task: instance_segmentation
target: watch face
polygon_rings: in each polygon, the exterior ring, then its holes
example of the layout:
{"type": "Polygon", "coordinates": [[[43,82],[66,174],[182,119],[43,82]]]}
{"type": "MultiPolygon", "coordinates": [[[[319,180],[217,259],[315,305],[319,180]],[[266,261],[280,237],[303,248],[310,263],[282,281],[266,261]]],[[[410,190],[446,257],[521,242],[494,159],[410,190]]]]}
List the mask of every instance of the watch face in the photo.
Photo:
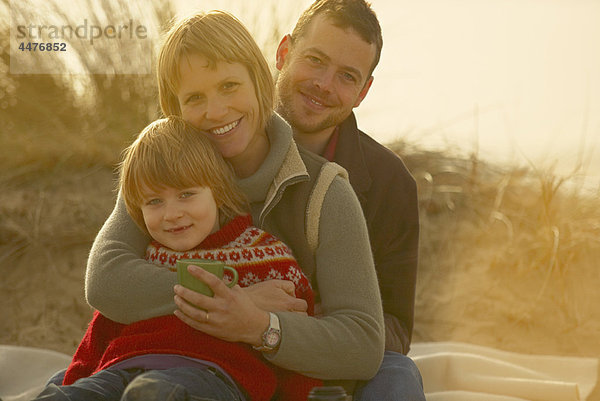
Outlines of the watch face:
{"type": "Polygon", "coordinates": [[[264,342],[267,347],[271,347],[272,348],[276,347],[279,343],[280,339],[280,331],[272,328],[265,333],[264,342]]]}

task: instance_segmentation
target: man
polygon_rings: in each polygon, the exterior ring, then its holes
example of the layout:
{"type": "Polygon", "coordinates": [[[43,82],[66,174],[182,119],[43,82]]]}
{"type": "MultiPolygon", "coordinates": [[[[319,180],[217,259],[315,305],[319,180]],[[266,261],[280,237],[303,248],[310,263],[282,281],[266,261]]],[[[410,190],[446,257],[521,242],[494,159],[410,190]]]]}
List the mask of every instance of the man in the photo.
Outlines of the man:
{"type": "Polygon", "coordinates": [[[375,263],[380,285],[386,325],[386,354],[378,374],[369,382],[360,384],[355,393],[355,400],[424,400],[421,377],[414,363],[407,357],[412,333],[417,264],[419,224],[416,185],[400,158],[358,129],[352,110],[362,102],[373,82],[372,73],[378,63],[382,46],[381,30],[376,16],[365,0],[317,0],[300,17],[291,35],[284,36],[278,48],[276,65],[280,73],[277,80],[277,111],[291,124],[297,144],[343,166],[348,171],[351,184],[358,196],[367,222],[375,263]]]}

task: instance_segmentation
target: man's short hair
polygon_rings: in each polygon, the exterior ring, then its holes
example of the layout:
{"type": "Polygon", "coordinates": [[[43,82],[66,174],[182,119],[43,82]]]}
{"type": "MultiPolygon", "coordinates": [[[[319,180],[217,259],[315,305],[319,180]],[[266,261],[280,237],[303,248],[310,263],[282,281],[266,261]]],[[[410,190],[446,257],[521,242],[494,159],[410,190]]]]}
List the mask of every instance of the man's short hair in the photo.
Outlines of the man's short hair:
{"type": "Polygon", "coordinates": [[[304,11],[298,20],[294,29],[291,35],[293,41],[298,41],[304,36],[311,22],[319,15],[323,15],[330,19],[338,27],[344,29],[351,29],[358,33],[361,38],[370,44],[375,44],[376,49],[375,58],[368,76],[371,75],[379,61],[383,43],[381,28],[375,12],[371,9],[371,4],[363,0],[316,0],[309,8],[304,11]]]}

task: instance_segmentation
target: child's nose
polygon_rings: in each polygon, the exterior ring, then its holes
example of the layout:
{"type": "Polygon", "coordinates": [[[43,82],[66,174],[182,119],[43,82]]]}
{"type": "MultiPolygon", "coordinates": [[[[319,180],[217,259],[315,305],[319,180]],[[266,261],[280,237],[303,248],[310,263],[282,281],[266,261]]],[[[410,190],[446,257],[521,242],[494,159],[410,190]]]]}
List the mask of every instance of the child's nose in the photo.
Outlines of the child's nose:
{"type": "Polygon", "coordinates": [[[183,215],[183,210],[176,205],[172,204],[167,204],[165,210],[165,212],[164,219],[170,221],[175,220],[179,218],[183,215]]]}

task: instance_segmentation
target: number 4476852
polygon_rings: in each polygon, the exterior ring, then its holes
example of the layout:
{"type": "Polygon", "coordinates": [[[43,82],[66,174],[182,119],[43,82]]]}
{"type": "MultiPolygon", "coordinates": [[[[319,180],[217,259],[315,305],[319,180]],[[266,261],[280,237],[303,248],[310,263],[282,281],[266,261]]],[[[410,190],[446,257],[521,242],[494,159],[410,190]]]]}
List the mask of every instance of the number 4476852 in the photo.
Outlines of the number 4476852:
{"type": "Polygon", "coordinates": [[[44,52],[44,51],[48,52],[57,51],[66,51],[66,43],[62,42],[54,43],[44,43],[30,42],[24,43],[26,42],[21,42],[18,48],[22,51],[39,51],[44,52]]]}

